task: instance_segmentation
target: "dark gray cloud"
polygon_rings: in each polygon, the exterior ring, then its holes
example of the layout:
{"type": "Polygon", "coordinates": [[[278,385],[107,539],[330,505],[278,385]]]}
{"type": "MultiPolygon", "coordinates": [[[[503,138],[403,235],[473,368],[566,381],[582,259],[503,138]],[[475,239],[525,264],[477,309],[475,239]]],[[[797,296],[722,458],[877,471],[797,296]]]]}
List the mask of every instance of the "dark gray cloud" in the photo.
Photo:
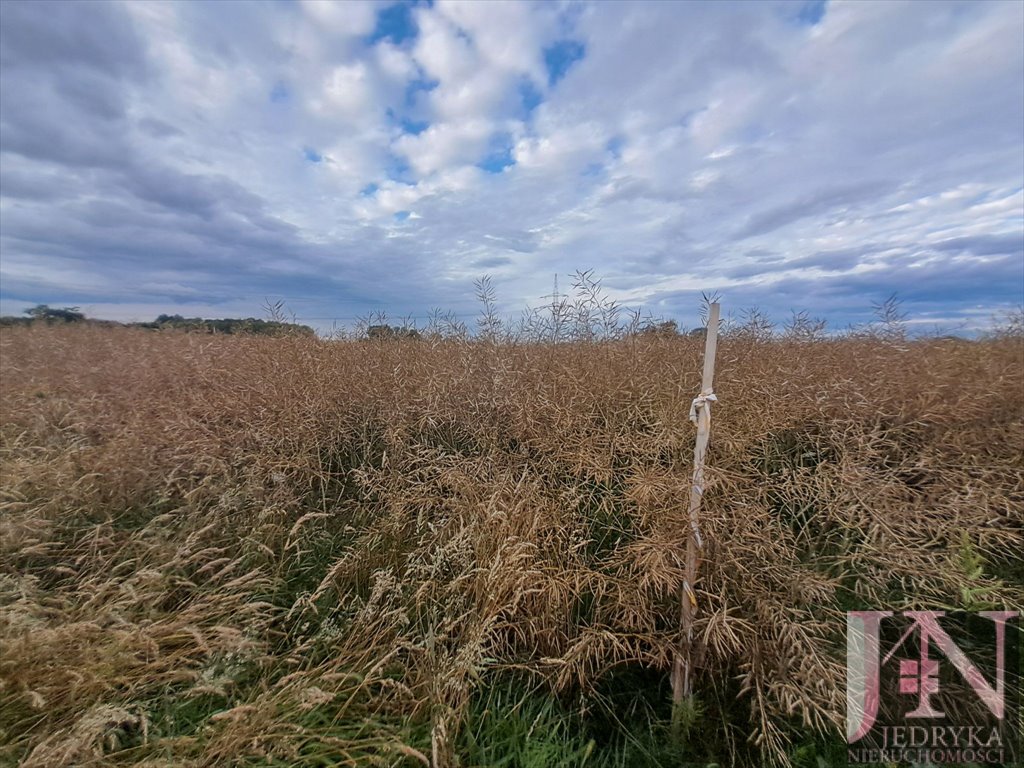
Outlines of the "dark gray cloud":
{"type": "Polygon", "coordinates": [[[0,62],[7,71],[33,70],[74,72],[85,71],[118,80],[143,78],[149,69],[144,45],[124,8],[115,2],[66,0],[48,0],[42,3],[32,0],[6,0],[0,6],[0,62]]]}
{"type": "Polygon", "coordinates": [[[472,264],[475,268],[486,269],[507,266],[514,262],[511,258],[504,256],[493,256],[475,260],[472,264]]]}
{"type": "Polygon", "coordinates": [[[879,181],[867,181],[816,190],[810,193],[750,216],[737,235],[737,239],[744,239],[769,233],[793,222],[826,214],[838,208],[846,209],[866,201],[874,201],[883,196],[895,186],[895,182],[879,181]]]}
{"type": "Polygon", "coordinates": [[[952,238],[931,244],[930,248],[937,251],[952,253],[966,253],[980,256],[993,255],[1000,255],[1015,256],[1024,261],[1024,232],[1005,235],[977,235],[952,238]]]}
{"type": "Polygon", "coordinates": [[[795,258],[787,258],[781,254],[759,255],[748,255],[747,259],[740,265],[722,270],[724,276],[737,279],[748,278],[760,275],[767,275],[776,272],[815,268],[819,270],[845,273],[879,250],[878,245],[868,243],[852,248],[823,251],[795,258]]]}
{"type": "Polygon", "coordinates": [[[147,117],[139,120],[138,125],[139,130],[152,137],[159,139],[176,136],[184,136],[183,132],[169,123],[162,120],[147,117]]]}

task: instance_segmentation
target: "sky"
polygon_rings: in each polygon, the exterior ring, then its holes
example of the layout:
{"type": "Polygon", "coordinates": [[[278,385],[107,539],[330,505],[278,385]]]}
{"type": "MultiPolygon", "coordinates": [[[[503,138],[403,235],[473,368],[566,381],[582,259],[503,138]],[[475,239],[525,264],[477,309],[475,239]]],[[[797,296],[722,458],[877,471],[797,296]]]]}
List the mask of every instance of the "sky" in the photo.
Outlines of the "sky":
{"type": "Polygon", "coordinates": [[[696,325],[701,291],[719,293],[726,313],[756,307],[781,322],[795,309],[827,318],[833,328],[868,320],[872,305],[897,292],[914,326],[969,331],[1024,301],[1024,2],[994,2],[447,2],[78,2],[0,2],[0,311],[11,315],[37,303],[81,307],[90,317],[146,321],[161,313],[211,317],[263,316],[263,304],[280,300],[299,320],[322,330],[374,313],[421,319],[440,307],[470,320],[478,311],[472,283],[489,274],[503,313],[546,303],[557,274],[564,293],[575,270],[593,269],[609,296],[646,314],[696,325]]]}

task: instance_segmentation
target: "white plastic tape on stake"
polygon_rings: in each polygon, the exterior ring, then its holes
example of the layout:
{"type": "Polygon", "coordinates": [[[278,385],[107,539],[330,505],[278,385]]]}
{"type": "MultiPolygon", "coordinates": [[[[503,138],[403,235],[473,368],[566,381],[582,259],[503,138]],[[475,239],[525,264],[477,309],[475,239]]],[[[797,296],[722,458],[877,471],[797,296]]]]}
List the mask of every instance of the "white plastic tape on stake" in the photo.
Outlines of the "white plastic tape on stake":
{"type": "MultiPolygon", "coordinates": [[[[703,409],[707,409],[707,428],[710,429],[710,402],[717,402],[717,396],[712,391],[704,391],[692,400],[689,417],[694,424],[699,424],[698,412],[703,409]]],[[[703,496],[703,466],[695,473],[694,483],[692,487],[698,498],[703,496]]],[[[698,550],[703,550],[703,543],[697,519],[691,519],[691,527],[698,550]]]]}
{"type": "Polygon", "coordinates": [[[690,421],[694,423],[698,423],[698,410],[706,405],[707,402],[717,402],[717,396],[712,392],[703,392],[692,400],[689,416],[690,421]]]}

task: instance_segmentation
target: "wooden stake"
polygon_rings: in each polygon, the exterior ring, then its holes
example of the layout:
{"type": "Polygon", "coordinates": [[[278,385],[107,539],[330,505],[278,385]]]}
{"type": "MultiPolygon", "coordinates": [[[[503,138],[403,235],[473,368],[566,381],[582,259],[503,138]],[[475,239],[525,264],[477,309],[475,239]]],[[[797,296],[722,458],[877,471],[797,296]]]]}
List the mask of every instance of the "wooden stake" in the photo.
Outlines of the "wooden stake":
{"type": "Polygon", "coordinates": [[[711,302],[707,329],[701,394],[695,401],[697,432],[694,454],[693,476],[689,505],[687,541],[684,584],[680,592],[681,608],[681,626],[685,629],[686,637],[683,646],[676,656],[672,674],[673,701],[677,705],[681,704],[684,698],[692,698],[693,650],[693,624],[697,613],[696,584],[699,573],[703,543],[701,536],[699,515],[704,486],[704,469],[705,457],[710,436],[710,403],[714,400],[713,382],[720,312],[720,304],[711,302]]]}

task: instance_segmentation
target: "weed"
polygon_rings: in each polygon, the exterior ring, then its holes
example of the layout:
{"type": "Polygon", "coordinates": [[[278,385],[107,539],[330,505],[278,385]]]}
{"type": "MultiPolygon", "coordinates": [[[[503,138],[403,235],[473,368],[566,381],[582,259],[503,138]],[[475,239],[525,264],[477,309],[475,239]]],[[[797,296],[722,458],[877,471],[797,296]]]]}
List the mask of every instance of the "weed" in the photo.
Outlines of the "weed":
{"type": "Polygon", "coordinates": [[[697,598],[695,703],[673,719],[667,672],[685,634],[678,621],[694,435],[686,412],[699,387],[700,337],[646,332],[581,272],[568,296],[514,324],[497,317],[489,284],[479,285],[487,309],[480,341],[440,314],[423,334],[340,341],[165,333],[74,324],[5,328],[0,335],[0,762],[31,765],[244,765],[629,766],[830,764],[843,730],[845,609],[1021,606],[1024,476],[1020,461],[1024,380],[1019,333],[1005,332],[974,343],[907,339],[897,301],[879,306],[880,329],[825,339],[820,323],[798,314],[780,337],[761,313],[748,312],[721,337],[715,387],[719,398],[700,522],[706,545],[697,598]]]}

